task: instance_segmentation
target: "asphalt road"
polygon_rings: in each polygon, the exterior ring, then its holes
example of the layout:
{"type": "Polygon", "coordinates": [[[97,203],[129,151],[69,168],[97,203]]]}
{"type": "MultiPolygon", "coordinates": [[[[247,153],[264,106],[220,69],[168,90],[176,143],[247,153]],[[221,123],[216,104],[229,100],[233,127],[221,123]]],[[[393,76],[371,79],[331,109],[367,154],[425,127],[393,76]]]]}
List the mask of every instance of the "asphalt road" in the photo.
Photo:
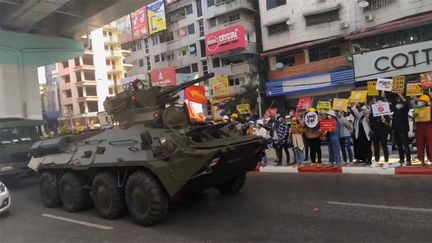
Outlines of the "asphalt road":
{"type": "Polygon", "coordinates": [[[99,219],[93,208],[81,213],[67,213],[60,208],[54,209],[44,208],[40,202],[37,181],[35,177],[7,180],[12,196],[12,205],[10,213],[0,217],[0,242],[232,242],[432,242],[432,177],[420,176],[347,175],[307,174],[250,173],[246,184],[240,194],[228,196],[220,196],[214,189],[200,194],[191,202],[181,205],[172,205],[167,220],[155,227],[143,227],[134,224],[129,216],[114,220],[99,219]]]}

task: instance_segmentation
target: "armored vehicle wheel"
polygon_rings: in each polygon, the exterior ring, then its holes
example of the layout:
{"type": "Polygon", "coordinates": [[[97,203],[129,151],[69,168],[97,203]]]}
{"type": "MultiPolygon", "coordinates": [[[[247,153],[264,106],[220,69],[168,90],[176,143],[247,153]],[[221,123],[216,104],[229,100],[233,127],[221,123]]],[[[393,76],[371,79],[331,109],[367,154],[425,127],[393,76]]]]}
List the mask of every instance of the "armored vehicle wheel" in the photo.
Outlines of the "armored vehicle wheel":
{"type": "Polygon", "coordinates": [[[118,186],[117,178],[114,174],[106,172],[100,172],[93,180],[92,185],[91,196],[94,204],[97,211],[101,217],[111,219],[116,218],[124,214],[126,207],[124,195],[124,190],[118,186]]]}
{"type": "Polygon", "coordinates": [[[89,195],[88,190],[84,189],[85,183],[82,177],[76,174],[77,173],[67,172],[61,177],[59,185],[60,194],[61,200],[66,211],[72,212],[76,212],[80,211],[84,209],[88,206],[89,199],[89,195]]]}
{"type": "Polygon", "coordinates": [[[131,215],[137,223],[146,226],[154,225],[162,220],[166,217],[168,210],[168,198],[164,190],[156,178],[148,172],[144,171],[138,171],[129,176],[126,186],[126,198],[127,206],[131,215]]]}
{"type": "Polygon", "coordinates": [[[243,186],[245,182],[246,177],[245,175],[241,175],[235,177],[229,181],[216,187],[219,191],[220,193],[225,194],[230,194],[237,193],[243,186]]]}
{"type": "Polygon", "coordinates": [[[49,208],[52,208],[61,206],[61,199],[60,199],[58,183],[55,180],[55,174],[51,172],[45,171],[47,172],[43,172],[40,176],[40,193],[41,199],[44,205],[49,208]]]}

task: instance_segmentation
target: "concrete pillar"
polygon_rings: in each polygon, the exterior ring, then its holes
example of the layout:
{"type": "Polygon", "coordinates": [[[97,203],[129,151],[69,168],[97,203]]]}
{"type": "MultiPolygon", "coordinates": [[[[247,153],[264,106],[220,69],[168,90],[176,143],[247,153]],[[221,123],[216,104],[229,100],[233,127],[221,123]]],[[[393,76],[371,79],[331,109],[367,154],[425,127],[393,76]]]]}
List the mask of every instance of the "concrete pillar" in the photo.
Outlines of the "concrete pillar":
{"type": "Polygon", "coordinates": [[[306,48],[303,49],[305,60],[306,65],[308,63],[310,63],[309,52],[310,51],[306,48]]]}
{"type": "Polygon", "coordinates": [[[42,115],[41,100],[38,81],[37,67],[32,65],[25,65],[20,69],[18,65],[8,64],[2,64],[0,67],[0,118],[13,117],[33,119],[42,119],[42,115]]]}

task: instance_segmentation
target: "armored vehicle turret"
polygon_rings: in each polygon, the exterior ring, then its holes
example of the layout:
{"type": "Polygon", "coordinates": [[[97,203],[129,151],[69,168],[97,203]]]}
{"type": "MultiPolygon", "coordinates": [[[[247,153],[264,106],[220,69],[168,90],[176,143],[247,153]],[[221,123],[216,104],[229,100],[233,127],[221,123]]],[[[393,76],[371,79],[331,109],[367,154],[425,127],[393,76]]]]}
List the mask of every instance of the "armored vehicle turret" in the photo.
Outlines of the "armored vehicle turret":
{"type": "Polygon", "coordinates": [[[146,226],[156,224],[165,218],[168,212],[169,201],[188,192],[200,191],[210,188],[216,188],[222,193],[234,193],[239,191],[245,182],[246,173],[255,168],[265,147],[264,138],[253,136],[241,136],[224,132],[223,125],[190,125],[185,109],[177,103],[176,93],[194,84],[211,78],[214,74],[210,74],[177,86],[164,89],[157,87],[141,90],[125,91],[105,101],[104,106],[107,112],[100,115],[101,123],[106,129],[37,142],[31,148],[32,158],[28,166],[40,174],[40,193],[43,204],[48,207],[62,206],[66,211],[77,212],[85,209],[92,202],[101,217],[111,219],[119,217],[128,211],[137,223],[146,226]]]}

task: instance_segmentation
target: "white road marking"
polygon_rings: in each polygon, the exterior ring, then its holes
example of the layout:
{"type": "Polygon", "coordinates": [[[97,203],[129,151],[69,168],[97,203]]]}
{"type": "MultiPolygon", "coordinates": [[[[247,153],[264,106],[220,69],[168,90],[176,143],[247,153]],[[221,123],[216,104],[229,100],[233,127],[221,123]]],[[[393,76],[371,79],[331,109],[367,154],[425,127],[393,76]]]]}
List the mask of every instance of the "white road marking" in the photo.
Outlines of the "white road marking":
{"type": "Polygon", "coordinates": [[[49,214],[42,214],[42,216],[46,217],[63,221],[73,223],[90,227],[97,228],[105,230],[112,230],[113,228],[113,227],[101,225],[90,223],[83,221],[76,220],[59,216],[57,216],[49,214]]]}
{"type": "Polygon", "coordinates": [[[384,209],[399,210],[410,211],[427,212],[431,212],[432,214],[432,209],[424,208],[414,208],[410,207],[394,206],[378,205],[370,204],[350,203],[342,202],[328,201],[327,204],[338,205],[342,206],[361,207],[371,208],[384,209]]]}

